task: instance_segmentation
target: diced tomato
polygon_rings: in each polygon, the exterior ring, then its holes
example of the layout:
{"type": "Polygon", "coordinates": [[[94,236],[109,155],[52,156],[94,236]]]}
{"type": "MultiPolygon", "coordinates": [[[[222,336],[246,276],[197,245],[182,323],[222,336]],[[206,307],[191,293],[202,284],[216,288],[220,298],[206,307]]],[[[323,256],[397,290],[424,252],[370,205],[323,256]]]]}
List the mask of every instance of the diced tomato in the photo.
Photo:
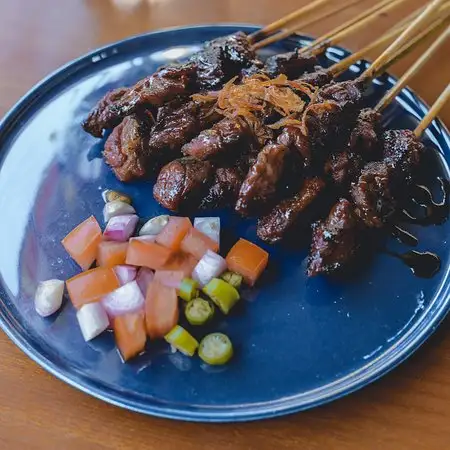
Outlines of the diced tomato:
{"type": "Polygon", "coordinates": [[[145,320],[144,315],[141,311],[137,313],[130,313],[116,317],[113,321],[113,326],[116,343],[125,362],[126,361],[135,356],[144,350],[147,338],[145,326],[145,320]]]}
{"type": "Polygon", "coordinates": [[[74,307],[78,309],[86,304],[98,301],[104,296],[120,287],[120,283],[114,269],[110,268],[99,267],[79,274],[67,280],[66,284],[69,295],[74,307]]]}
{"type": "Polygon", "coordinates": [[[199,260],[200,260],[207,251],[208,250],[215,252],[217,252],[219,248],[219,244],[215,241],[206,235],[195,228],[191,228],[186,235],[181,243],[181,250],[184,252],[192,255],[199,260]]]}
{"type": "Polygon", "coordinates": [[[244,239],[240,239],[230,250],[226,258],[227,265],[229,270],[238,273],[243,276],[245,282],[251,286],[253,286],[266,267],[268,262],[268,253],[258,246],[244,239]]]}
{"type": "Polygon", "coordinates": [[[162,268],[161,266],[161,270],[168,271],[182,271],[185,277],[191,277],[193,271],[198,262],[196,258],[191,255],[183,253],[176,253],[172,255],[172,256],[162,268]]]}
{"type": "Polygon", "coordinates": [[[151,339],[155,339],[162,338],[177,324],[179,316],[177,292],[175,288],[166,287],[157,281],[153,281],[150,285],[147,291],[145,315],[146,319],[146,330],[151,339]]]}
{"type": "Polygon", "coordinates": [[[192,225],[189,219],[185,217],[179,217],[171,216],[168,223],[158,235],[155,241],[159,244],[176,251],[180,250],[180,246],[182,241],[188,232],[192,227],[192,225]]]}
{"type": "Polygon", "coordinates": [[[126,264],[147,267],[155,270],[163,268],[173,253],[173,251],[150,240],[137,238],[135,239],[131,239],[129,242],[126,258],[126,264]]]}
{"type": "Polygon", "coordinates": [[[74,229],[62,240],[62,244],[69,254],[81,268],[84,271],[90,268],[96,258],[98,247],[102,239],[102,231],[96,219],[92,215],[74,229]]]}
{"type": "Polygon", "coordinates": [[[182,280],[186,277],[183,271],[160,270],[155,272],[154,280],[159,282],[165,286],[174,288],[179,290],[182,280]]]}
{"type": "Polygon", "coordinates": [[[111,267],[118,265],[123,265],[125,264],[128,246],[128,242],[102,241],[98,247],[97,262],[98,266],[111,267]]]}

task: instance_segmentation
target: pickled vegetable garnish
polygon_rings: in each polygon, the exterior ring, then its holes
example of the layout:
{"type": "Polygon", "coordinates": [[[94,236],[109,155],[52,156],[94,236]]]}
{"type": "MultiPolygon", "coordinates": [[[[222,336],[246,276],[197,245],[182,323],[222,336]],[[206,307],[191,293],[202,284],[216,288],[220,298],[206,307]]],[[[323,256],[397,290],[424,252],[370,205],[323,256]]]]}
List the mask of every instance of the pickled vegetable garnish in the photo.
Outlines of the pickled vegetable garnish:
{"type": "Polygon", "coordinates": [[[214,307],[207,300],[200,298],[195,298],[188,303],[185,310],[185,314],[186,318],[191,325],[203,325],[209,321],[213,317],[214,313],[214,307]]]}
{"type": "Polygon", "coordinates": [[[214,278],[203,288],[203,292],[210,297],[213,302],[217,305],[224,314],[228,314],[231,309],[236,303],[240,298],[239,292],[234,287],[223,280],[218,278],[214,278]]]}
{"type": "Polygon", "coordinates": [[[187,331],[182,327],[177,325],[165,336],[165,340],[179,351],[184,354],[188,356],[193,356],[199,345],[198,341],[187,331]]]}
{"type": "Polygon", "coordinates": [[[225,334],[219,333],[213,333],[208,335],[201,341],[198,352],[201,359],[208,364],[213,365],[222,365],[227,363],[233,356],[233,347],[231,341],[225,334]]]}
{"type": "Polygon", "coordinates": [[[188,302],[197,297],[199,292],[198,289],[199,285],[198,285],[197,281],[194,280],[190,278],[184,278],[181,283],[178,294],[183,300],[188,301],[188,302]]]}
{"type": "Polygon", "coordinates": [[[233,272],[227,271],[221,277],[222,279],[237,289],[237,290],[240,289],[243,279],[243,277],[239,274],[233,272]]]}

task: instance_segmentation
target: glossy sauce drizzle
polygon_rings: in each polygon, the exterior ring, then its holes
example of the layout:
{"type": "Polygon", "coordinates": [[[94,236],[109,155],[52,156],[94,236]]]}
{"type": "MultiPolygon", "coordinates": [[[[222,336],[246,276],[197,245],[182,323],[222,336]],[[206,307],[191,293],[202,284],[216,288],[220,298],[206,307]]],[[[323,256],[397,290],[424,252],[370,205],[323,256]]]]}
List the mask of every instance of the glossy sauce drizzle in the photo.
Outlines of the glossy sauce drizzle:
{"type": "Polygon", "coordinates": [[[408,222],[421,225],[438,225],[443,223],[448,219],[450,207],[449,201],[450,185],[449,181],[438,177],[438,179],[443,196],[442,202],[435,202],[431,192],[428,188],[422,185],[418,185],[414,186],[415,191],[413,197],[414,202],[425,209],[425,216],[421,217],[415,217],[413,216],[405,210],[402,211],[402,219],[408,222]]]}
{"type": "Polygon", "coordinates": [[[398,254],[393,252],[388,251],[388,253],[404,262],[407,266],[411,268],[412,272],[418,277],[425,278],[430,278],[434,276],[440,269],[441,265],[441,261],[439,257],[435,254],[430,252],[420,252],[413,250],[407,252],[402,254],[398,254]]]}

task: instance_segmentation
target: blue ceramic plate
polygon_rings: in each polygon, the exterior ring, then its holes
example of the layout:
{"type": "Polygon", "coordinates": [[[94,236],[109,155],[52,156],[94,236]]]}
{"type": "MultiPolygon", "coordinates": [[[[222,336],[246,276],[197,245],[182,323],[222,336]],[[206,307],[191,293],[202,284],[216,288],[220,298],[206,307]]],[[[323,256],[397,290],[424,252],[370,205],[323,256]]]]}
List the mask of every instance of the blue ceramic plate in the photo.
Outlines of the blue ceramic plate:
{"type": "MultiPolygon", "coordinates": [[[[195,421],[240,421],[267,418],[310,408],[337,398],[364,386],[381,376],[413,353],[433,331],[446,314],[449,304],[449,245],[450,223],[425,228],[411,227],[420,239],[419,248],[437,252],[442,258],[442,270],[432,279],[415,278],[409,269],[398,260],[380,252],[354,280],[339,282],[321,278],[307,279],[305,275],[306,250],[292,251],[281,248],[268,248],[271,255],[269,270],[259,286],[245,295],[245,300],[232,316],[215,324],[215,329],[226,332],[235,344],[236,354],[230,365],[217,369],[206,366],[198,359],[170,353],[164,343],[151,345],[147,353],[124,365],[115,348],[113,335],[106,333],[87,345],[82,339],[71,303],[66,300],[61,312],[51,319],[41,319],[33,309],[33,295],[39,281],[51,278],[66,279],[79,272],[60,244],[60,240],[77,224],[93,213],[101,222],[102,203],[101,192],[106,188],[123,190],[130,194],[140,215],[147,218],[165,211],[153,200],[151,183],[122,185],[100,159],[104,142],[82,132],[80,122],[106,91],[119,86],[132,84],[161,65],[189,55],[198,50],[203,42],[242,29],[251,33],[256,27],[227,25],[174,29],[131,38],[96,51],[67,65],[39,84],[11,110],[0,126],[0,299],[0,322],[5,332],[23,351],[46,369],[69,384],[106,401],[129,409],[158,416],[195,421]]],[[[397,101],[386,113],[386,125],[412,129],[428,108],[410,90],[404,90],[397,101]]],[[[448,131],[439,123],[434,123],[426,137],[437,151],[425,164],[430,175],[441,174],[449,179],[450,141],[448,131]]],[[[239,236],[256,241],[255,222],[239,220],[234,213],[223,211],[221,215],[224,231],[224,250],[239,236]]],[[[373,83],[369,101],[375,102],[396,80],[386,76],[373,83]]],[[[348,55],[344,49],[331,48],[323,64],[329,64],[348,55]]],[[[294,48],[296,40],[291,39],[265,50],[266,54],[294,48]]],[[[351,77],[361,72],[367,65],[363,63],[352,67],[351,77]]],[[[386,245],[393,250],[402,250],[402,246],[393,240],[386,245]]]]}

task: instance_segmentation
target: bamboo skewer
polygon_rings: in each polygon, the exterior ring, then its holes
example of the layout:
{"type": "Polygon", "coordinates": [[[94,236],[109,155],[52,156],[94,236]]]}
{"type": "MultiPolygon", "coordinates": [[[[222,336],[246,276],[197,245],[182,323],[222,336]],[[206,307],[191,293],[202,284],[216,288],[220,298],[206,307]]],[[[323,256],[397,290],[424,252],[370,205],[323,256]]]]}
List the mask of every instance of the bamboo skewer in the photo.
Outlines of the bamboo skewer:
{"type": "Polygon", "coordinates": [[[411,21],[418,15],[420,11],[415,11],[415,12],[402,21],[401,23],[394,27],[386,33],[376,40],[372,42],[363,48],[353,53],[339,62],[335,64],[330,68],[333,74],[337,75],[348,69],[353,64],[360,60],[370,52],[384,46],[386,44],[396,37],[400,35],[402,31],[404,31],[411,21]]]}
{"type": "Polygon", "coordinates": [[[282,28],[288,23],[294,20],[298,19],[307,14],[311,12],[318,7],[330,1],[331,0],[316,0],[310,3],[280,19],[273,22],[262,29],[255,32],[249,35],[248,38],[251,43],[256,41],[264,37],[269,35],[269,34],[282,28]]]}
{"type": "Polygon", "coordinates": [[[332,30],[315,40],[308,46],[303,48],[300,54],[305,53],[311,49],[325,43],[336,43],[338,39],[342,39],[348,36],[379,16],[379,14],[388,10],[402,3],[407,0],[383,0],[357,16],[332,30]]]}
{"type": "Polygon", "coordinates": [[[403,46],[410,39],[411,39],[421,26],[434,17],[436,10],[441,7],[445,0],[433,0],[427,7],[402,33],[372,64],[359,78],[359,82],[367,82],[373,79],[380,70],[380,68],[385,66],[386,62],[390,60],[393,54],[403,46]]]}
{"type": "Polygon", "coordinates": [[[350,0],[343,4],[341,4],[321,15],[303,21],[284,30],[277,34],[268,37],[258,42],[252,46],[253,51],[279,41],[310,25],[316,23],[342,11],[360,2],[360,0],[350,0]]]}
{"type": "Polygon", "coordinates": [[[414,131],[415,136],[419,138],[428,127],[434,120],[441,109],[450,98],[450,84],[448,84],[445,90],[441,94],[425,116],[419,124],[414,131]]]}
{"type": "MultiPolygon", "coordinates": [[[[376,106],[374,109],[380,113],[397,95],[404,87],[412,76],[414,76],[423,66],[434,53],[445,41],[450,35],[450,25],[429,48],[425,52],[404,74],[391,89],[387,93],[376,106]]],[[[445,19],[440,21],[442,23],[445,19]]]]}

